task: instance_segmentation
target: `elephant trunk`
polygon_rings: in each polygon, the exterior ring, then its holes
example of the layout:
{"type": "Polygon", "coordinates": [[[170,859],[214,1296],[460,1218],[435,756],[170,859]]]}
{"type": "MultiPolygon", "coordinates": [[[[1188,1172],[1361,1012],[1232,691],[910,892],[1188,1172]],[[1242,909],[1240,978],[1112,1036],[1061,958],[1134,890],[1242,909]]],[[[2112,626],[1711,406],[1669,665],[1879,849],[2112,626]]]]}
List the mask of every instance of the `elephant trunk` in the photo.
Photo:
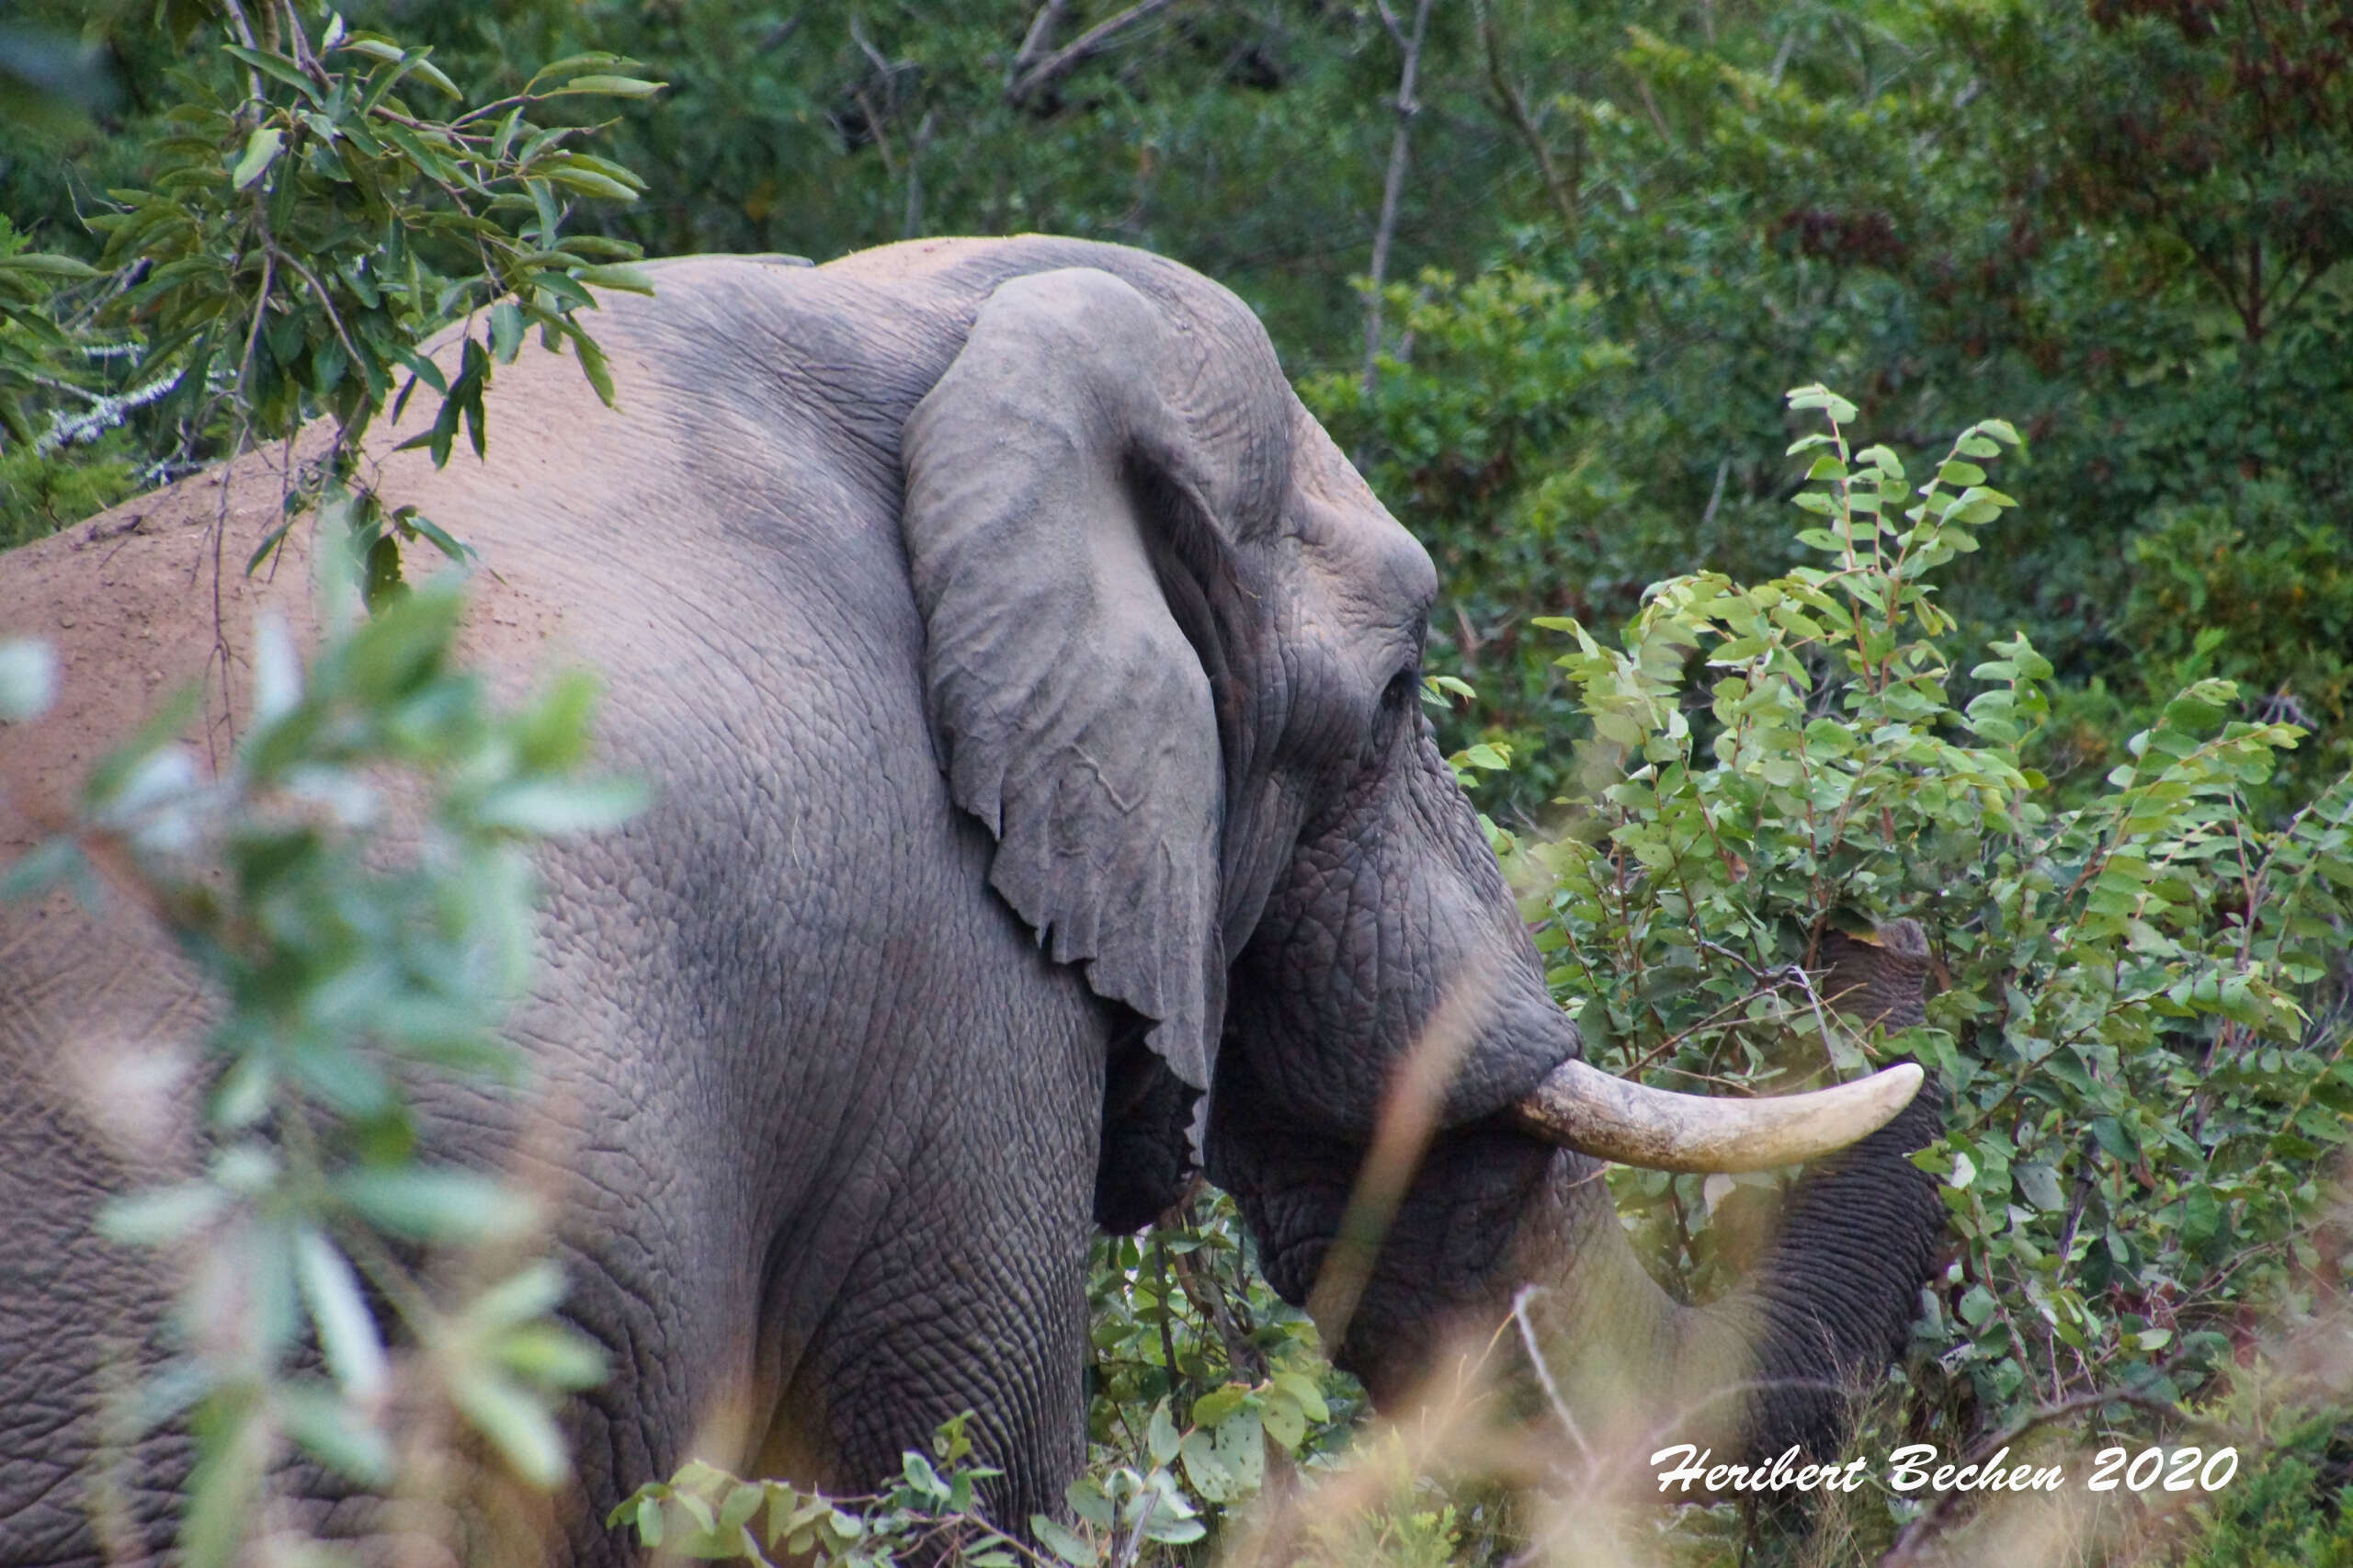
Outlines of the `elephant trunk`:
{"type": "MultiPolygon", "coordinates": [[[[1523,1305],[1563,1401],[1592,1431],[1631,1417],[1640,1425],[1618,1432],[1620,1452],[1655,1437],[1643,1453],[1686,1439],[1715,1449],[1718,1463],[1799,1447],[1828,1459],[1852,1391],[1900,1351],[1931,1266],[1944,1212],[1934,1179],[1909,1161],[1939,1133],[1942,1094],[1910,1063],[1848,1089],[1904,1091],[1891,1119],[1874,1108],[1867,1134],[1829,1154],[1771,1144],[1779,1160],[1809,1159],[1808,1174],[1788,1201],[1779,1234],[1736,1290],[1705,1307],[1679,1304],[1646,1274],[1620,1222],[1597,1158],[1561,1144],[1555,1128],[1531,1131],[1525,1102],[1438,1131],[1422,1149],[1409,1186],[1381,1205],[1371,1236],[1358,1235],[1373,1159],[1360,1142],[1301,1127],[1260,1078],[1253,1052],[1236,1048],[1222,1055],[1207,1138],[1209,1175],[1235,1196],[1258,1243],[1267,1278],[1285,1299],[1315,1311],[1339,1360],[1385,1406],[1411,1394],[1460,1332],[1483,1344],[1517,1304],[1523,1305]]],[[[1869,944],[1825,937],[1822,994],[1862,1022],[1917,1023],[1927,954],[1914,926],[1869,944]]],[[[1570,1029],[1550,1006],[1507,1013],[1504,1028],[1570,1029]]]]}
{"type": "MultiPolygon", "coordinates": [[[[1944,1213],[1936,1181],[1909,1160],[1941,1131],[1942,1090],[1927,1078],[1917,1096],[1868,1136],[1813,1164],[1784,1207],[1778,1231],[1736,1290],[1704,1307],[1677,1303],[1641,1267],[1590,1162],[1564,1154],[1550,1169],[1540,1212],[1528,1216],[1508,1276],[1538,1287],[1527,1305],[1548,1358],[1568,1355],[1568,1366],[1549,1368],[1566,1398],[1596,1409],[1641,1411],[1651,1452],[1679,1440],[1713,1450],[1718,1464],[1768,1460],[1792,1445],[1819,1459],[1832,1458],[1856,1391],[1900,1353],[1933,1263],[1944,1213]]],[[[1923,987],[1931,960],[1918,925],[1900,920],[1862,939],[1829,933],[1821,948],[1823,995],[1851,1019],[1899,1028],[1924,1021],[1923,987]]],[[[1905,1062],[1848,1090],[1920,1072],[1905,1062]]]]}
{"type": "Polygon", "coordinates": [[[1931,1267],[1943,1210],[1934,1180],[1906,1158],[1938,1136],[1942,1095],[1934,1082],[1889,1125],[1811,1172],[1786,1204],[1779,1232],[1738,1288],[1719,1301],[1697,1307],[1677,1302],[1643,1270],[1591,1162],[1565,1153],[1552,1163],[1542,1200],[1526,1219],[1506,1278],[1515,1291],[1532,1285],[1525,1306],[1551,1377],[1574,1418],[1593,1431],[1631,1415],[1642,1425],[1619,1436],[1644,1455],[1679,1441],[1713,1450],[1716,1464],[1768,1460],[1792,1445],[1820,1460],[1834,1457],[1854,1394],[1900,1353],[1931,1267]]]}

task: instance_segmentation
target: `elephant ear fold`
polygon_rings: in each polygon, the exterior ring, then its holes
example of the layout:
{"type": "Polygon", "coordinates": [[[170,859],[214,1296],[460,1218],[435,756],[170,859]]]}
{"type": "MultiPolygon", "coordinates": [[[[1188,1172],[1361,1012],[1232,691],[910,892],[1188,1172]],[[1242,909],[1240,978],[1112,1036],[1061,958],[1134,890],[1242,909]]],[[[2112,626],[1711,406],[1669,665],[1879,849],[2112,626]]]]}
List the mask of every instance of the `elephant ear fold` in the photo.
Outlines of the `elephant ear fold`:
{"type": "Polygon", "coordinates": [[[1171,347],[1159,310],[1130,285],[1097,269],[1074,269],[1014,278],[983,303],[961,355],[909,418],[902,435],[906,485],[903,524],[915,596],[928,632],[925,672],[930,712],[955,801],[997,836],[990,881],[1059,961],[1083,963],[1092,989],[1151,1019],[1150,1045],[1189,1085],[1205,1089],[1224,1001],[1217,879],[1222,768],[1210,681],[1165,600],[1154,568],[1144,486],[1200,493],[1171,467],[1186,460],[1187,431],[1155,383],[1171,347]]]}

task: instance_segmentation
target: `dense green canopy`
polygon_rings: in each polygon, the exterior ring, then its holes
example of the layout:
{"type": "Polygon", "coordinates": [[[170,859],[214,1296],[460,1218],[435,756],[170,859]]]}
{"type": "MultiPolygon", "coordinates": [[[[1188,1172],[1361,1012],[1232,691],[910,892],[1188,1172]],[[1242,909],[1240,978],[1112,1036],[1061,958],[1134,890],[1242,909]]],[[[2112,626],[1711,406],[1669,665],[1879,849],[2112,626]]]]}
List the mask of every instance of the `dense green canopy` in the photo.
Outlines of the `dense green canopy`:
{"type": "MultiPolygon", "coordinates": [[[[2345,519],[2353,393],[2342,260],[2353,248],[2353,7],[2339,4],[2040,6],[1882,0],[1861,6],[1430,4],[1392,214],[1383,215],[1415,6],[1312,0],[773,6],[752,0],[422,0],[357,6],[487,97],[585,47],[636,56],[669,90],[624,108],[608,145],[649,183],[644,199],[585,220],[660,254],[727,248],[830,256],[908,235],[1041,230],[1120,240],[1168,253],[1232,284],[1262,311],[1293,373],[1447,573],[1439,659],[1482,687],[1495,724],[1525,741],[1560,716],[1561,687],[1529,645],[1531,613],[1622,616],[1644,582],[1702,562],[1737,571],[1782,564],[1787,384],[1814,378],[1860,396],[1864,427],[1904,447],[1993,413],[2027,433],[2029,507],[1952,590],[1981,630],[2032,629],[2076,694],[2057,729],[2059,769],[2099,761],[2129,716],[2194,671],[2235,675],[2347,755],[2353,552],[2345,519]],[[1384,251],[1379,364],[1368,374],[1366,283],[1379,239],[1384,251]]],[[[105,91],[92,118],[60,115],[0,159],[0,206],[44,249],[97,254],[78,218],[140,176],[147,118],[173,102],[176,51],[150,24],[148,0],[119,0],[82,25],[105,91]]],[[[12,527],[54,523],[103,494],[17,464],[12,527]]],[[[85,6],[51,0],[17,13],[61,28],[85,6]]],[[[138,429],[112,450],[152,452],[178,433],[138,429]]],[[[1552,782],[1540,763],[1515,786],[1530,807],[1552,782]]]]}

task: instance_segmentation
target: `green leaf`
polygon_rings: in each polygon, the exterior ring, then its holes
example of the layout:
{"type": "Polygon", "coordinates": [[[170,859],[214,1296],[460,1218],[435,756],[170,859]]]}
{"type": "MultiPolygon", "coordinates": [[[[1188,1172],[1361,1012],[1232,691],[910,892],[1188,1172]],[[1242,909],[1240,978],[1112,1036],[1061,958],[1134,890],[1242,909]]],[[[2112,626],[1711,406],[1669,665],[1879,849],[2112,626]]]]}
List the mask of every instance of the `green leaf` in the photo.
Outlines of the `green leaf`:
{"type": "Polygon", "coordinates": [[[1202,1495],[1213,1502],[1238,1502],[1255,1494],[1262,1484],[1264,1461],[1263,1426],[1258,1409],[1245,1406],[1227,1415],[1212,1432],[1198,1427],[1185,1437],[1180,1454],[1187,1476],[1202,1495]]]}
{"type": "Polygon", "coordinates": [[[2045,1213],[2058,1212],[2063,1210],[2064,1202],[2058,1173],[2051,1166],[2037,1163],[2023,1163],[2013,1165],[2012,1176],[2021,1195],[2038,1210],[2045,1213]]]}
{"type": "Polygon", "coordinates": [[[571,275],[586,283],[651,297],[655,292],[654,284],[651,277],[637,267],[616,264],[601,264],[578,267],[571,275]]]}
{"type": "Polygon", "coordinates": [[[315,1226],[298,1228],[293,1243],[297,1278],[318,1334],[320,1346],[331,1372],[349,1397],[362,1401],[371,1399],[384,1384],[388,1362],[374,1318],[361,1296],[357,1277],[339,1249],[315,1226]]]}
{"type": "Polygon", "coordinates": [[[1032,1515],[1029,1527],[1039,1542],[1059,1561],[1074,1568],[1095,1568],[1099,1561],[1098,1553],[1090,1542],[1044,1515],[1032,1515]]]}
{"type": "Polygon", "coordinates": [[[1165,1466],[1177,1460],[1180,1449],[1180,1436],[1173,1423],[1167,1400],[1164,1399],[1155,1404],[1147,1424],[1146,1445],[1148,1455],[1155,1465],[1165,1466]]]}
{"type": "Polygon", "coordinates": [[[543,96],[551,97],[587,93],[635,98],[650,98],[664,90],[669,84],[624,76],[603,74],[575,76],[563,85],[548,92],[543,96]]]}
{"type": "Polygon", "coordinates": [[[1188,1516],[1171,1517],[1156,1512],[1147,1523],[1144,1533],[1146,1539],[1166,1544],[1180,1545],[1201,1540],[1207,1533],[1207,1527],[1199,1518],[1188,1516]]]}
{"type": "Polygon", "coordinates": [[[61,880],[74,882],[85,906],[95,901],[96,885],[79,845],[70,835],[53,835],[0,869],[0,902],[16,902],[42,894],[61,880]]]}
{"type": "MultiPolygon", "coordinates": [[[[370,545],[364,559],[361,589],[363,601],[371,614],[380,616],[409,590],[403,574],[397,535],[388,532],[379,535],[370,545]]],[[[437,455],[437,467],[446,456],[437,455]]]]}
{"type": "Polygon", "coordinates": [[[475,551],[449,534],[437,524],[412,506],[404,506],[393,516],[394,526],[404,534],[413,533],[432,544],[449,560],[461,564],[477,557],[475,551]]]}
{"type": "Polygon", "coordinates": [[[408,55],[408,69],[410,74],[426,82],[446,97],[461,102],[464,96],[456,84],[428,60],[429,50],[415,50],[408,55]]]}
{"type": "Polygon", "coordinates": [[[603,353],[586,334],[567,323],[567,332],[585,374],[606,407],[616,407],[615,388],[603,353]]]}
{"type": "Polygon", "coordinates": [[[520,1268],[495,1286],[481,1293],[466,1307],[465,1317],[476,1324],[502,1330],[521,1324],[551,1311],[563,1297],[564,1287],[562,1270],[553,1261],[543,1258],[520,1268]]]}
{"type": "Polygon", "coordinates": [[[74,281],[85,281],[104,276],[98,269],[77,258],[63,255],[44,253],[19,253],[12,256],[0,256],[0,272],[15,272],[74,281]]]}
{"type": "Polygon", "coordinates": [[[245,1540],[256,1513],[269,1450],[264,1412],[258,1399],[232,1397],[213,1403],[199,1448],[199,1456],[188,1480],[187,1504],[178,1541],[181,1562],[188,1568],[227,1568],[245,1540]]]}
{"type": "Polygon", "coordinates": [[[909,1485],[928,1498],[935,1500],[944,1500],[949,1489],[925,1456],[913,1450],[903,1452],[903,1476],[909,1485]]]}
{"type": "Polygon", "coordinates": [[[324,108],[324,102],[316,85],[292,61],[276,53],[233,45],[223,45],[223,52],[298,90],[315,108],[324,108]]]}
{"type": "Polygon", "coordinates": [[[767,1494],[764,1488],[756,1484],[738,1483],[730,1488],[718,1511],[717,1528],[722,1532],[732,1532],[739,1529],[746,1524],[766,1499],[767,1494]]]}
{"type": "Polygon", "coordinates": [[[114,803],[154,755],[185,731],[197,715],[200,688],[191,684],[176,687],[164,705],[139,728],[131,740],[93,768],[82,790],[85,808],[96,812],[114,803]]]}
{"type": "Polygon", "coordinates": [[[1287,1451],[1295,1452],[1304,1437],[1307,1425],[1305,1416],[1298,1403],[1287,1393],[1278,1391],[1264,1401],[1261,1415],[1265,1431],[1287,1451]]]}
{"type": "Polygon", "coordinates": [[[630,820],[644,809],[651,795],[644,786],[631,780],[589,781],[535,779],[505,786],[485,796],[472,812],[475,820],[483,826],[549,836],[608,830],[630,820]]]}
{"type": "Polygon", "coordinates": [[[472,1426],[489,1439],[520,1477],[541,1489],[552,1489],[568,1472],[569,1460],[563,1437],[547,1408],[536,1398],[500,1375],[484,1369],[466,1369],[448,1381],[451,1401],[472,1426]]]}
{"type": "Polygon", "coordinates": [[[1851,424],[1859,412],[1855,405],[1818,383],[1790,391],[1786,395],[1788,405],[1792,410],[1823,409],[1833,423],[1841,426],[1851,424]]]}
{"type": "Polygon", "coordinates": [[[39,717],[53,701],[56,683],[56,657],[47,642],[31,639],[0,640],[0,722],[20,722],[39,717]]]}
{"type": "Polygon", "coordinates": [[[1215,1428],[1241,1408],[1251,1396],[1252,1391],[1246,1384],[1230,1383],[1199,1397],[1193,1406],[1193,1417],[1196,1427],[1215,1428]]]}
{"type": "Polygon", "coordinates": [[[559,184],[584,195],[627,203],[635,202],[639,193],[620,181],[590,169],[574,166],[539,166],[532,171],[547,181],[559,184]]]}
{"type": "Polygon", "coordinates": [[[394,1469],[393,1449],[382,1432],[350,1403],[309,1388],[283,1388],[277,1393],[276,1407],[279,1418],[293,1439],[328,1467],[367,1486],[382,1486],[392,1478],[394,1469]]]}
{"type": "Polygon", "coordinates": [[[276,159],[282,146],[282,133],[278,127],[257,126],[250,134],[242,155],[231,172],[233,188],[244,189],[255,183],[276,159]]]}
{"type": "Polygon", "coordinates": [[[524,330],[523,317],[519,305],[512,300],[502,300],[492,308],[490,318],[490,334],[494,356],[500,364],[513,363],[521,345],[524,330]]]}
{"type": "Polygon", "coordinates": [[[591,51],[566,56],[540,68],[530,80],[533,85],[543,79],[561,76],[587,70],[628,63],[622,57],[605,51],[591,51]]]}
{"type": "Polygon", "coordinates": [[[401,64],[405,58],[405,51],[384,39],[371,34],[356,34],[339,46],[341,50],[360,54],[387,63],[401,64]]]}
{"type": "Polygon", "coordinates": [[[228,1206],[228,1195],[210,1182],[196,1181],[167,1187],[151,1189],[112,1198],[99,1210],[96,1224],[99,1233],[108,1240],[122,1244],[151,1246],[184,1240],[206,1226],[228,1206]]]}
{"type": "Polygon", "coordinates": [[[1074,1515],[1086,1522],[1105,1529],[1112,1528],[1115,1521],[1113,1507],[1099,1483],[1091,1477],[1082,1476],[1068,1483],[1065,1490],[1065,1498],[1074,1515]]]}
{"type": "Polygon", "coordinates": [[[333,1185],[336,1196],[373,1224],[408,1239],[472,1244],[522,1235],[539,1221],[539,1206],[531,1198],[487,1176],[455,1168],[406,1166],[386,1169],[358,1169],[344,1175],[333,1185]]]}
{"type": "Polygon", "coordinates": [[[500,1364],[526,1382],[543,1388],[570,1391],[596,1387],[605,1380],[609,1369],[604,1350],[577,1331],[553,1322],[526,1323],[500,1337],[495,1351],[500,1364]]]}
{"type": "Polygon", "coordinates": [[[1272,1374],[1272,1385],[1294,1401],[1310,1420],[1319,1423],[1328,1422],[1331,1418],[1329,1407],[1314,1379],[1302,1372],[1280,1369],[1272,1374]]]}

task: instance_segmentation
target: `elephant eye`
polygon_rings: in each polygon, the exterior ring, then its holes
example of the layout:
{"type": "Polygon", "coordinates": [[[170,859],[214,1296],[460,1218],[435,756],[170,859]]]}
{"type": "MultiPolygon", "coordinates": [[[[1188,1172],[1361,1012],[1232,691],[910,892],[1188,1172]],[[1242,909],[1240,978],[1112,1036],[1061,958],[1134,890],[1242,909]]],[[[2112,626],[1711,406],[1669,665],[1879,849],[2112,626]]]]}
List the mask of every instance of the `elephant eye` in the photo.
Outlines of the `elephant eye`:
{"type": "Polygon", "coordinates": [[[1381,707],[1386,713],[1410,712],[1419,692],[1422,677],[1418,665],[1410,665],[1397,672],[1389,682],[1381,696],[1381,707]]]}

